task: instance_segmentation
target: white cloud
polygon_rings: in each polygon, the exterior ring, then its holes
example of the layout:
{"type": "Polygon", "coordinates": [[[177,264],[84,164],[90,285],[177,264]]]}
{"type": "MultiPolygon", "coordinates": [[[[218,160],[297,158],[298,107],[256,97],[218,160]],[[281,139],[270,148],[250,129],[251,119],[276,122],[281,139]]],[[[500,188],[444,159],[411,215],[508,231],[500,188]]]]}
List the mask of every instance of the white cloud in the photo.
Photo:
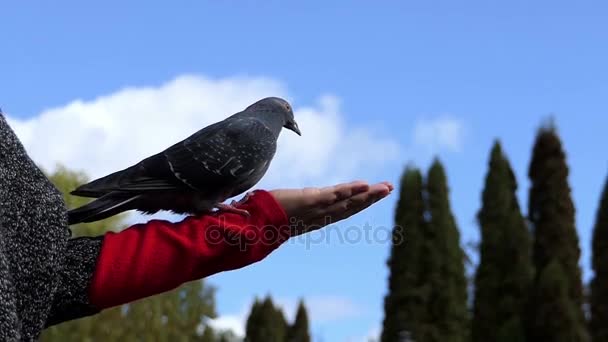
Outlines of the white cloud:
{"type": "Polygon", "coordinates": [[[460,119],[448,116],[441,116],[431,119],[421,119],[416,122],[414,130],[414,144],[418,146],[424,147],[432,151],[436,151],[440,149],[445,149],[454,152],[461,152],[465,133],[465,128],[464,123],[460,119]]]}
{"type": "Polygon", "coordinates": [[[363,336],[354,337],[348,338],[347,337],[346,342],[362,342],[379,341],[380,339],[381,331],[381,327],[379,326],[374,326],[363,336]]]}
{"type": "Polygon", "coordinates": [[[211,327],[217,331],[230,331],[234,333],[238,337],[244,338],[245,334],[245,324],[247,317],[247,312],[244,312],[237,315],[224,315],[212,320],[208,320],[211,327]]]}
{"type": "MultiPolygon", "coordinates": [[[[352,318],[360,315],[363,311],[353,300],[347,297],[332,295],[320,295],[318,296],[312,296],[304,298],[305,305],[310,316],[317,323],[325,323],[352,318]]],[[[294,320],[299,300],[291,298],[284,298],[278,297],[275,302],[277,306],[281,306],[286,316],[290,320],[294,320]]]]}
{"type": "MultiPolygon", "coordinates": [[[[130,87],[90,100],[76,100],[61,107],[49,109],[27,120],[7,118],[33,159],[47,169],[53,169],[57,161],[71,168],[84,170],[94,178],[125,168],[150,155],[158,152],[209,124],[216,122],[266,96],[277,96],[292,99],[281,82],[266,78],[234,78],[214,79],[193,75],[183,75],[157,87],[130,87]]],[[[317,103],[307,106],[294,105],[296,118],[303,133],[301,138],[287,130],[281,134],[277,154],[265,178],[258,186],[271,187],[293,187],[305,185],[324,185],[359,177],[369,166],[396,159],[399,152],[399,144],[365,128],[345,123],[337,97],[323,94],[317,103]]]]}
{"type": "MultiPolygon", "coordinates": [[[[326,295],[321,296],[312,296],[303,298],[312,324],[319,324],[328,323],[353,318],[364,312],[354,301],[349,298],[340,296],[326,295]]],[[[210,321],[210,324],[213,328],[221,330],[231,330],[238,336],[243,337],[245,334],[245,326],[247,318],[253,303],[251,302],[243,306],[239,312],[222,315],[215,319],[210,321]]],[[[274,304],[281,308],[286,318],[290,322],[294,321],[299,299],[293,298],[278,297],[273,299],[274,304]]]]}
{"type": "Polygon", "coordinates": [[[364,311],[350,298],[338,296],[318,296],[307,299],[306,304],[314,317],[321,322],[329,322],[357,317],[364,311]]]}

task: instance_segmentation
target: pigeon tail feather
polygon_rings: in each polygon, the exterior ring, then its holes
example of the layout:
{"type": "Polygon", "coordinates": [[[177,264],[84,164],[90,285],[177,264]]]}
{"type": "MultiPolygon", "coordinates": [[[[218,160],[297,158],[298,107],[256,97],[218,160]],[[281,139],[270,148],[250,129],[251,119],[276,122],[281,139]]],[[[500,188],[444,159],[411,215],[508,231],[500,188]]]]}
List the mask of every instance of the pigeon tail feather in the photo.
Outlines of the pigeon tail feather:
{"type": "Polygon", "coordinates": [[[104,219],[130,209],[128,205],[132,202],[140,197],[142,195],[138,195],[127,197],[118,197],[113,193],[101,197],[79,208],[68,211],[68,224],[71,225],[79,223],[83,223],[96,221],[104,219]]]}

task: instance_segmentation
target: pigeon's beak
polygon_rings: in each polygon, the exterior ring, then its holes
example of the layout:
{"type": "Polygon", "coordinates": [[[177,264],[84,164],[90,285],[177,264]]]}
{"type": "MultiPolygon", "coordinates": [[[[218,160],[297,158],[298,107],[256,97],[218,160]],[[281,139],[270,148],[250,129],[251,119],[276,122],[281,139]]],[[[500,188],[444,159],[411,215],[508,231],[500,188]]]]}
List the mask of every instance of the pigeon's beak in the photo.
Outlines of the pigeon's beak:
{"type": "Polygon", "coordinates": [[[299,128],[297,123],[294,121],[289,121],[284,127],[290,130],[291,130],[300,136],[301,136],[301,132],[299,128]]]}

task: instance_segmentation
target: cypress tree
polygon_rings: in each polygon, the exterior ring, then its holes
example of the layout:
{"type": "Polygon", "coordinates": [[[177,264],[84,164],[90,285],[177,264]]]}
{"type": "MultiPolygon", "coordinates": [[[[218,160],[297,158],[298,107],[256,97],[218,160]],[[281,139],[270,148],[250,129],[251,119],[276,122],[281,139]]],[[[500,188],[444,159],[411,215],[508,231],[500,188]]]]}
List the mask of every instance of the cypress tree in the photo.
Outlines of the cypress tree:
{"type": "Polygon", "coordinates": [[[595,225],[593,230],[592,253],[593,251],[592,266],[595,274],[591,282],[591,288],[590,309],[591,313],[590,328],[590,333],[594,342],[604,341],[608,341],[608,179],[607,179],[603,190],[599,207],[597,212],[595,225]]]}
{"type": "Polygon", "coordinates": [[[464,266],[465,255],[460,245],[460,235],[450,207],[448,183],[444,168],[439,160],[435,159],[429,170],[426,185],[426,191],[428,210],[428,240],[430,244],[425,257],[428,267],[425,281],[430,287],[430,294],[428,298],[429,318],[429,328],[419,340],[430,341],[456,342],[465,341],[468,337],[467,281],[464,266]]]}
{"type": "Polygon", "coordinates": [[[261,303],[257,297],[255,300],[250,310],[250,312],[246,322],[246,336],[245,341],[250,342],[254,342],[259,340],[264,337],[260,335],[259,331],[261,326],[261,303]]]}
{"type": "Polygon", "coordinates": [[[245,340],[248,342],[283,342],[286,338],[287,323],[281,310],[275,306],[270,296],[267,296],[263,302],[261,302],[256,299],[253,305],[246,324],[246,336],[245,340]]]}
{"type": "Polygon", "coordinates": [[[536,286],[533,290],[533,295],[544,300],[535,310],[535,320],[531,322],[532,328],[535,333],[528,341],[540,341],[563,342],[581,341],[580,324],[574,302],[569,298],[567,277],[560,263],[554,258],[539,274],[536,286]]]}
{"type": "MultiPolygon", "coordinates": [[[[273,333],[269,339],[265,340],[271,342],[269,341],[284,342],[288,336],[287,336],[289,325],[281,308],[273,305],[271,306],[274,310],[272,311],[273,317],[272,324],[273,330],[272,328],[273,333]]],[[[272,301],[269,302],[272,303],[272,301]]]]}
{"type": "Polygon", "coordinates": [[[382,342],[401,341],[404,334],[408,333],[415,338],[419,337],[420,326],[425,316],[425,299],[421,290],[422,272],[423,243],[425,243],[424,220],[423,179],[419,169],[408,166],[402,175],[400,185],[400,194],[395,213],[391,252],[387,264],[389,268],[388,293],[385,298],[384,307],[385,311],[381,338],[382,342]]]}
{"type": "Polygon", "coordinates": [[[524,316],[526,299],[532,277],[531,254],[531,239],[516,196],[517,184],[514,174],[506,157],[503,153],[500,143],[496,141],[492,149],[482,197],[482,206],[477,216],[481,231],[480,262],[475,275],[475,291],[472,327],[472,340],[476,342],[497,341],[512,342],[525,341],[524,316]]]}
{"type": "Polygon", "coordinates": [[[289,327],[287,335],[287,342],[310,342],[311,340],[309,329],[309,323],[307,311],[303,301],[300,301],[297,311],[294,323],[291,325],[289,327]]]}
{"type": "Polygon", "coordinates": [[[540,128],[535,141],[531,163],[529,169],[530,185],[528,215],[534,233],[533,253],[533,261],[536,273],[533,294],[529,308],[530,340],[544,340],[544,336],[553,334],[574,337],[571,341],[575,342],[588,340],[583,312],[583,289],[579,264],[580,252],[579,242],[575,226],[575,209],[571,197],[571,190],[567,180],[569,172],[561,142],[552,123],[540,128]],[[553,288],[566,288],[568,305],[565,304],[555,308],[574,312],[552,312],[557,317],[574,317],[577,324],[556,326],[559,331],[549,331],[552,327],[552,318],[544,313],[555,306],[549,292],[541,291],[540,275],[545,275],[544,281],[563,281],[565,284],[552,284],[553,288]],[[564,276],[548,275],[549,271],[559,269],[564,276]],[[560,268],[556,266],[546,270],[551,263],[558,263],[560,268]]]}

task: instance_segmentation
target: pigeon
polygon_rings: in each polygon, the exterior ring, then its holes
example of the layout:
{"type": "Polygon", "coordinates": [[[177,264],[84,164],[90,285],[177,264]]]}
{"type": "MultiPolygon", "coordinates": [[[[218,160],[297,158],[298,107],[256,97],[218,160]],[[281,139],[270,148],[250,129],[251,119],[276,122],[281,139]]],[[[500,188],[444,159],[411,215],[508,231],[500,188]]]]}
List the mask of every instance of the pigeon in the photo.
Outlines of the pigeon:
{"type": "Polygon", "coordinates": [[[258,183],[267,171],[276,151],[278,137],[284,127],[301,136],[301,132],[295,120],[292,108],[286,100],[276,97],[268,97],[255,102],[242,111],[204,128],[161,152],[144,159],[128,168],[115,172],[80,186],[71,192],[72,195],[95,198],[92,202],[68,212],[68,221],[70,225],[101,220],[128,210],[137,210],[145,214],[153,214],[162,210],[180,214],[195,215],[209,213],[217,210],[249,215],[245,210],[236,208],[236,201],[229,204],[223,203],[228,199],[242,194],[258,183]]]}

